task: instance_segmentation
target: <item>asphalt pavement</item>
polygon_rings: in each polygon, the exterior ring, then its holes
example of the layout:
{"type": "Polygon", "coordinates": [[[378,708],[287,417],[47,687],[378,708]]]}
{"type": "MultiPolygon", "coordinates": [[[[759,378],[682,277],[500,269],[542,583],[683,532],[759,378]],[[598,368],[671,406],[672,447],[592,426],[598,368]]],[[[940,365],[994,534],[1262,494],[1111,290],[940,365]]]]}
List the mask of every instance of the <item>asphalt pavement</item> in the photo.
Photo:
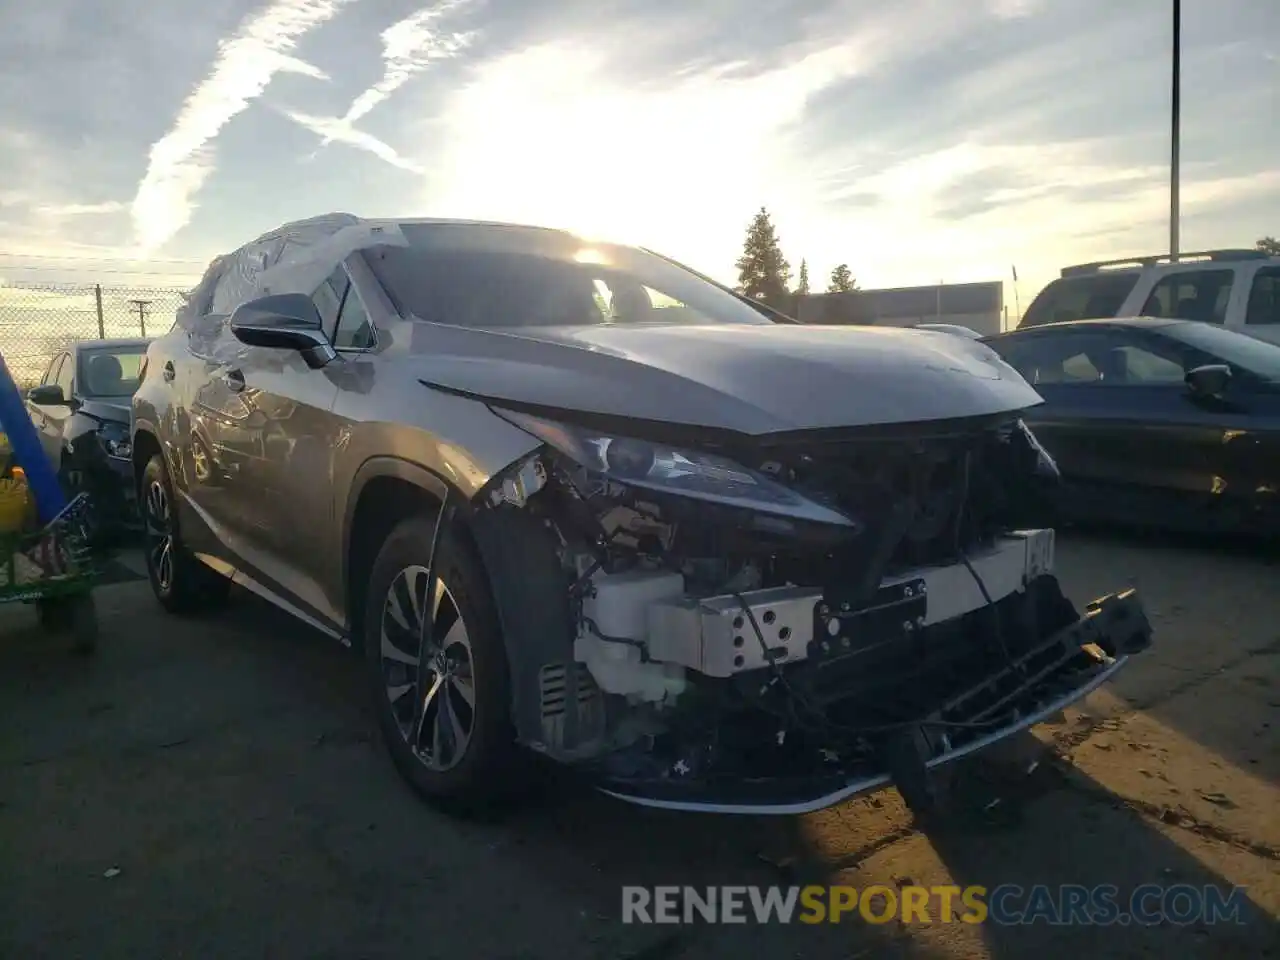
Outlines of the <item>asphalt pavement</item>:
{"type": "Polygon", "coordinates": [[[422,804],[399,782],[377,739],[358,665],[351,654],[249,596],[209,619],[181,620],[162,615],[141,579],[97,591],[102,637],[96,657],[80,659],[36,631],[30,608],[0,607],[0,957],[111,958],[634,958],[641,960],[736,958],[1010,958],[1280,956],[1280,684],[1280,565],[1256,552],[1076,535],[1059,541],[1059,573],[1077,601],[1136,584],[1156,627],[1156,647],[1058,723],[957,772],[955,816],[926,830],[915,826],[892,789],[804,818],[714,818],[645,812],[567,784],[550,783],[537,803],[499,823],[457,823],[422,804]],[[818,925],[626,925],[619,922],[622,885],[809,884],[887,885],[1079,885],[1246,886],[1240,923],[1062,926],[844,921],[818,925]]]}

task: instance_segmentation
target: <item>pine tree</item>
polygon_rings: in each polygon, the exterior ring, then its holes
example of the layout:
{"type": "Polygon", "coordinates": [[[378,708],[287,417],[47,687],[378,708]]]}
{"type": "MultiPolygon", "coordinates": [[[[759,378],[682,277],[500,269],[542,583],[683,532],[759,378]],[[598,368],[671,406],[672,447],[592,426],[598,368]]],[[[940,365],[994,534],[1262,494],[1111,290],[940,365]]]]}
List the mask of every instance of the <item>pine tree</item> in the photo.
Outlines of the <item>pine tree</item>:
{"type": "Polygon", "coordinates": [[[828,293],[838,293],[851,292],[857,290],[857,285],[847,264],[840,264],[831,271],[828,293]]]}
{"type": "Polygon", "coordinates": [[[787,309],[789,299],[788,286],[791,274],[789,265],[782,253],[775,229],[767,211],[763,206],[752,220],[747,232],[742,255],[737,262],[740,289],[746,296],[761,300],[776,309],[787,309]]]}
{"type": "Polygon", "coordinates": [[[807,264],[807,260],[802,259],[799,273],[798,286],[796,291],[797,295],[804,296],[810,294],[810,282],[807,264]]]}

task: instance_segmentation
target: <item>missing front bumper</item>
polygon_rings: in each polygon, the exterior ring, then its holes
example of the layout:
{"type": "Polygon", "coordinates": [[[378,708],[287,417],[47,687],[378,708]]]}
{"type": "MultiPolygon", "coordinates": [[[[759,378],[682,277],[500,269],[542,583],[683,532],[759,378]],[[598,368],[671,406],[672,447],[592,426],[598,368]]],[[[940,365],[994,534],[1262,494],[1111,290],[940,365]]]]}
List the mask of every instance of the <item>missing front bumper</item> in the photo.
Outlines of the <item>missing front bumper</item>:
{"type": "Polygon", "coordinates": [[[683,765],[660,777],[630,778],[607,777],[597,785],[604,793],[637,805],[692,812],[761,815],[796,815],[824,809],[856,795],[898,782],[905,794],[916,792],[929,771],[977,752],[1047,719],[1101,686],[1151,643],[1151,629],[1135,590],[1091,602],[1084,615],[1037,644],[1025,648],[1002,667],[947,698],[921,722],[899,726],[883,745],[877,761],[852,764],[832,763],[832,769],[787,776],[681,776],[683,765]],[[905,754],[902,745],[908,738],[913,745],[905,754]]]}

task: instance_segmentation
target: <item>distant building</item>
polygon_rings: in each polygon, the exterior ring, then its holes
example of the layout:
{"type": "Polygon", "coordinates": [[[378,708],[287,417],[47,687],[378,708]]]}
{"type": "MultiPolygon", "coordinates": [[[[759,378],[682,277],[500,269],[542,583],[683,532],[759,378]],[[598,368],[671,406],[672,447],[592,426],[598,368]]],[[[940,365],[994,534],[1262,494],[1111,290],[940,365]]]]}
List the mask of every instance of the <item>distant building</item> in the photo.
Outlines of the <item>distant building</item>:
{"type": "Polygon", "coordinates": [[[1000,332],[1004,313],[1003,282],[995,281],[913,287],[861,290],[848,293],[831,293],[797,296],[792,315],[801,322],[810,324],[909,326],[924,322],[959,324],[986,335],[1000,332]]]}

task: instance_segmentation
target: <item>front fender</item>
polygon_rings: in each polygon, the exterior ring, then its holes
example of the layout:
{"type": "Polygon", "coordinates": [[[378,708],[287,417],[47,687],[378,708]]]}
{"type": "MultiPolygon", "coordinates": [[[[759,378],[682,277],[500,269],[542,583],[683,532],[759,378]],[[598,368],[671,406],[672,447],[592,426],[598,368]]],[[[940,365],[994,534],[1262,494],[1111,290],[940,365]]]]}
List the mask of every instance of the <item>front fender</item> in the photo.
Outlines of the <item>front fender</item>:
{"type": "MultiPolygon", "coordinates": [[[[350,621],[351,617],[348,600],[351,595],[350,552],[356,512],[362,494],[369,483],[382,478],[394,478],[410,484],[426,492],[442,503],[450,496],[457,502],[462,499],[455,489],[451,492],[451,485],[440,476],[426,467],[407,459],[389,455],[379,455],[364,459],[346,484],[334,484],[335,507],[334,514],[338,521],[339,530],[336,544],[337,562],[331,567],[332,575],[328,577],[327,591],[334,608],[343,611],[344,620],[350,621]]],[[[359,625],[348,622],[348,630],[354,633],[359,625]]]]}
{"type": "Polygon", "coordinates": [[[100,426],[99,422],[77,412],[68,419],[63,429],[62,442],[62,451],[64,459],[70,459],[73,464],[80,466],[94,462],[100,457],[106,458],[96,436],[100,426]]]}

